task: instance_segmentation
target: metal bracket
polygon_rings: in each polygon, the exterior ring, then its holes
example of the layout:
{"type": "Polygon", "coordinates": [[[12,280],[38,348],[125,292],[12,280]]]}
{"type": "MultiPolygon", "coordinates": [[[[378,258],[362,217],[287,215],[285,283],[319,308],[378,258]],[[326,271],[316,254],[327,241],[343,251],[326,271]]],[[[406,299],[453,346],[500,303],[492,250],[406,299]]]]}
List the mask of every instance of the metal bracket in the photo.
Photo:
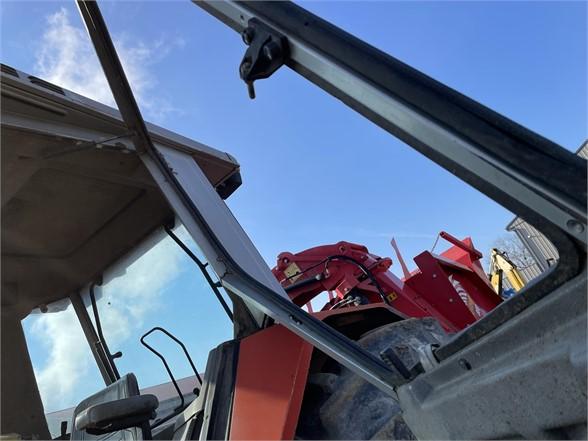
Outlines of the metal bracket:
{"type": "Polygon", "coordinates": [[[380,352],[379,354],[381,359],[392,368],[399,376],[398,380],[395,386],[398,386],[409,382],[425,371],[420,352],[420,348],[415,348],[408,344],[401,343],[401,344],[396,343],[380,352]]]}
{"type": "Polygon", "coordinates": [[[435,355],[434,350],[438,348],[440,345],[429,344],[419,346],[418,351],[421,365],[425,371],[429,371],[434,369],[440,364],[438,360],[435,355]]]}
{"type": "Polygon", "coordinates": [[[214,282],[211,277],[210,274],[206,268],[208,266],[208,262],[203,262],[178,238],[170,227],[164,226],[166,232],[176,243],[192,260],[198,267],[215,295],[216,296],[225,312],[231,321],[234,322],[233,313],[218,289],[223,287],[220,281],[214,282]]]}
{"type": "Polygon", "coordinates": [[[283,65],[289,53],[287,39],[281,34],[254,18],[248,21],[248,26],[242,31],[241,35],[245,44],[249,46],[240,64],[239,70],[241,79],[247,84],[250,99],[255,99],[255,92],[253,84],[255,80],[268,78],[279,68],[283,65]]]}
{"type": "Polygon", "coordinates": [[[133,151],[123,143],[119,142],[112,142],[121,139],[128,138],[135,135],[133,132],[126,132],[126,133],[101,140],[95,140],[83,141],[79,140],[75,141],[74,146],[45,154],[40,158],[43,160],[51,159],[73,153],[89,150],[93,148],[106,150],[117,151],[124,153],[132,153],[133,151]]]}
{"type": "Polygon", "coordinates": [[[199,385],[193,390],[195,395],[198,396],[203,383],[202,379],[197,370],[185,346],[178,338],[162,327],[154,327],[142,336],[140,339],[141,344],[158,357],[162,362],[173,384],[180,399],[180,403],[173,411],[173,412],[165,417],[158,419],[151,425],[151,429],[154,429],[172,418],[186,409],[185,401],[184,397],[168,364],[164,356],[145,341],[145,338],[156,331],[160,331],[179,345],[182,349],[198,381],[199,385]]]}

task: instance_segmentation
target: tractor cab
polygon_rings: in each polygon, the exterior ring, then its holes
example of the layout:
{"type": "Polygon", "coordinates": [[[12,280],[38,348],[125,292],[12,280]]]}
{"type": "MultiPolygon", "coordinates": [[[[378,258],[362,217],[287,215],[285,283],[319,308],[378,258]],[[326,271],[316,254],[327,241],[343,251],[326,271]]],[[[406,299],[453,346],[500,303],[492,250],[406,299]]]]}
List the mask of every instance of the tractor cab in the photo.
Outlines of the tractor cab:
{"type": "MultiPolygon", "coordinates": [[[[155,416],[163,423],[155,395],[140,395],[136,376],[131,372],[118,372],[116,361],[120,354],[110,352],[102,327],[118,325],[100,321],[101,287],[125,272],[126,268],[169,235],[178,241],[176,216],[160,187],[135,150],[118,112],[111,108],[4,65],[2,69],[2,326],[2,433],[29,439],[50,439],[50,434],[33,367],[22,323],[29,316],[68,314],[67,319],[53,322],[65,326],[67,330],[46,329],[51,332],[83,334],[105,387],[80,402],[62,431],[52,426],[51,437],[72,435],[72,439],[85,439],[120,427],[120,439],[139,439],[150,436],[155,416]]],[[[153,125],[148,124],[154,143],[191,161],[217,197],[226,198],[240,185],[239,165],[232,156],[153,125]]],[[[188,405],[184,397],[194,398],[203,382],[194,368],[197,381],[167,413],[176,415],[188,405]]],[[[158,351],[150,346],[156,364],[158,351]]],[[[152,269],[157,280],[157,262],[152,269]]],[[[132,321],[130,314],[119,320],[132,321]]]]}
{"type": "MultiPolygon", "coordinates": [[[[233,157],[144,121],[97,2],[78,0],[77,6],[120,112],[3,64],[1,76],[2,109],[1,158],[2,209],[1,434],[9,439],[48,439],[50,435],[38,381],[54,382],[57,376],[34,369],[35,348],[28,344],[22,322],[31,314],[69,314],[54,327],[41,328],[48,340],[65,327],[64,340],[80,328],[105,387],[84,392],[54,439],[586,439],[586,161],[290,2],[195,1],[198,6],[240,34],[247,47],[238,72],[254,99],[254,81],[267,78],[284,65],[539,229],[560,253],[556,266],[503,302],[487,281],[478,285],[492,294],[484,305],[466,274],[485,279],[472,244],[447,236],[463,256],[422,253],[417,273],[406,273],[402,281],[386,276],[388,262],[351,243],[336,243],[334,252],[309,265],[307,252],[283,255],[274,275],[224,202],[241,183],[238,164],[233,157]],[[192,260],[233,325],[231,338],[210,351],[202,377],[183,342],[162,326],[147,327],[139,341],[163,363],[180,400],[171,406],[156,393],[139,389],[141,360],[122,371],[121,354],[110,350],[102,312],[106,287],[166,237],[192,260]],[[194,375],[192,395],[172,376],[168,361],[151,342],[154,333],[164,334],[180,347],[194,375]],[[315,314],[303,310],[315,285],[352,295],[315,314]],[[343,260],[353,268],[340,276],[354,286],[330,287],[328,277],[343,260]],[[380,267],[389,284],[379,283],[375,271],[347,253],[354,252],[380,267]],[[311,279],[298,277],[315,269],[322,270],[311,279]],[[364,298],[382,299],[380,303],[364,304],[364,298]],[[204,259],[190,248],[193,239],[204,259]],[[442,328],[436,317],[448,317],[442,328]]],[[[108,329],[119,329],[134,316],[130,313],[108,321],[108,329]]],[[[55,373],[64,370],[63,351],[54,356],[55,373]]],[[[162,261],[154,260],[148,271],[156,280],[162,261]]]]}

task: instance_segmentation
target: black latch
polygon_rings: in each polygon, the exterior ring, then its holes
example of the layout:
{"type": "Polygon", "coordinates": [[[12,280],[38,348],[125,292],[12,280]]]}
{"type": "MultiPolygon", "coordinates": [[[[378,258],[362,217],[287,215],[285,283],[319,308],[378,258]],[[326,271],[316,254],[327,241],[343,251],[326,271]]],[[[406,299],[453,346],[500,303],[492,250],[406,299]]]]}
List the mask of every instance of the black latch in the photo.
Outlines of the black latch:
{"type": "Polygon", "coordinates": [[[243,41],[249,46],[240,65],[239,71],[241,79],[247,84],[250,99],[255,99],[255,91],[252,83],[256,80],[267,78],[273,74],[277,69],[283,65],[288,56],[288,46],[287,39],[279,33],[275,31],[255,18],[248,21],[248,27],[243,30],[242,35],[243,41]]]}
{"type": "Polygon", "coordinates": [[[400,385],[410,381],[420,374],[424,372],[423,368],[419,360],[418,351],[409,345],[399,343],[391,346],[380,352],[380,358],[389,366],[395,370],[401,377],[396,385],[400,385]]]}

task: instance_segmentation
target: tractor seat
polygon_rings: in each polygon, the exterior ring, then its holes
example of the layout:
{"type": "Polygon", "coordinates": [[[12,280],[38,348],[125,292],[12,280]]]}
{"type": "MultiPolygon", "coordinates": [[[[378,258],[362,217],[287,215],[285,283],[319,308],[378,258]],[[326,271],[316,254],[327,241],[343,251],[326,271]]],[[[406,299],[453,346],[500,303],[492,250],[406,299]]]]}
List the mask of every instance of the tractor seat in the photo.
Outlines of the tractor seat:
{"type": "Polygon", "coordinates": [[[95,405],[132,397],[140,395],[137,379],[133,373],[128,373],[115,382],[98,392],[85,399],[76,406],[73,414],[70,440],[84,440],[88,439],[97,440],[103,439],[130,440],[136,440],[151,439],[151,433],[148,422],[139,427],[133,427],[101,435],[88,434],[85,430],[77,430],[75,424],[76,418],[90,407],[95,405]]]}

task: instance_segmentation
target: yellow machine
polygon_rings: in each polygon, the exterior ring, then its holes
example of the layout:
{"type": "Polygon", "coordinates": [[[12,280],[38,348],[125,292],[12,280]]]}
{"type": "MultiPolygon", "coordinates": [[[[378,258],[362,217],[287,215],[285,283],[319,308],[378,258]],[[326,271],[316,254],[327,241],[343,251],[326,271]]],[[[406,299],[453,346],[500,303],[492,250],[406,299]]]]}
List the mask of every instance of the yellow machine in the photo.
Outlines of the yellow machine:
{"type": "Polygon", "coordinates": [[[491,249],[490,264],[490,278],[492,286],[499,295],[502,295],[503,289],[502,283],[504,274],[505,276],[516,293],[526,284],[516,265],[508,257],[506,253],[495,248],[491,249]]]}

